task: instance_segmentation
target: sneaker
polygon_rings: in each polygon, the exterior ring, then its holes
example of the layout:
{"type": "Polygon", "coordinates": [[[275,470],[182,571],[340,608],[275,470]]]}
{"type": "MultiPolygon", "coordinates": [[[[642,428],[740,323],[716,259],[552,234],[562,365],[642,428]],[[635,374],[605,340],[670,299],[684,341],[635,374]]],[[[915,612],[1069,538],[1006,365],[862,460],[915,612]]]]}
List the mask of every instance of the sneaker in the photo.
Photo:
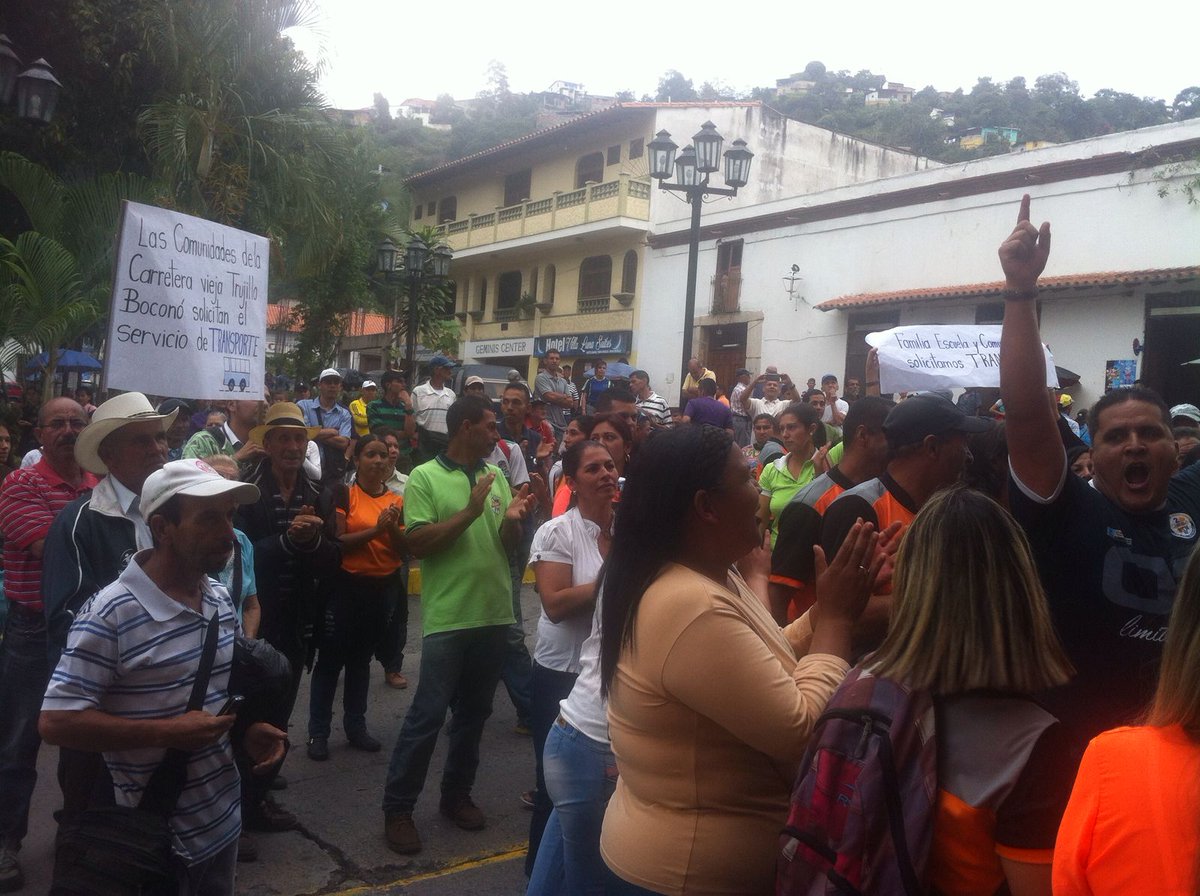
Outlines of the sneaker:
{"type": "Polygon", "coordinates": [[[314,736],[309,739],[307,745],[307,755],[311,760],[321,762],[328,760],[330,756],[328,746],[328,738],[323,736],[314,736]]]}
{"type": "Polygon", "coordinates": [[[247,833],[243,831],[239,836],[237,843],[237,855],[236,860],[240,863],[248,863],[257,861],[258,857],[258,850],[257,845],[253,838],[247,833]]]}
{"type": "Polygon", "coordinates": [[[390,687],[397,689],[406,689],[408,686],[408,682],[405,676],[399,672],[388,672],[385,676],[386,684],[390,687]]]}
{"type": "Polygon", "coordinates": [[[295,816],[280,807],[269,799],[265,799],[255,808],[245,813],[243,819],[243,828],[248,831],[269,833],[293,830],[298,827],[298,821],[295,816]]]}
{"type": "Polygon", "coordinates": [[[348,741],[352,748],[365,752],[372,753],[379,752],[382,747],[382,742],[370,736],[365,730],[347,734],[348,741]]]}
{"type": "Polygon", "coordinates": [[[0,847],[0,892],[6,893],[20,890],[24,884],[24,876],[17,858],[18,846],[6,844],[0,847]]]}
{"type": "Polygon", "coordinates": [[[422,848],[421,840],[410,813],[387,813],[385,817],[385,837],[389,848],[398,854],[408,855],[420,852],[422,848]]]}
{"type": "Polygon", "coordinates": [[[535,808],[535,803],[536,791],[532,790],[523,792],[520,796],[520,799],[525,809],[532,810],[535,808]]]}
{"type": "Polygon", "coordinates": [[[486,820],[481,810],[474,804],[469,795],[443,795],[438,809],[442,815],[451,820],[461,829],[471,831],[482,830],[486,825],[486,820]]]}

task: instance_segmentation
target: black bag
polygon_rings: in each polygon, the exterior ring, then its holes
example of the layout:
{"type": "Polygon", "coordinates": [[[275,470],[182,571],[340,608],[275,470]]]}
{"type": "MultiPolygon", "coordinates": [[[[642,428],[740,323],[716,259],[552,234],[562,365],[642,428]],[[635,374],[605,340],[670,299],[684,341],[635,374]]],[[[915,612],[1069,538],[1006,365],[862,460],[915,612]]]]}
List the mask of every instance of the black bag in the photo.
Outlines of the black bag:
{"type": "MultiPolygon", "coordinates": [[[[172,851],[173,836],[168,821],[185,783],[189,751],[170,749],[151,777],[137,807],[109,806],[89,808],[61,824],[57,839],[51,896],[177,896],[178,878],[172,851]]],[[[217,647],[219,611],[214,613],[207,627],[200,665],[188,705],[188,711],[202,709],[217,647]]]]}

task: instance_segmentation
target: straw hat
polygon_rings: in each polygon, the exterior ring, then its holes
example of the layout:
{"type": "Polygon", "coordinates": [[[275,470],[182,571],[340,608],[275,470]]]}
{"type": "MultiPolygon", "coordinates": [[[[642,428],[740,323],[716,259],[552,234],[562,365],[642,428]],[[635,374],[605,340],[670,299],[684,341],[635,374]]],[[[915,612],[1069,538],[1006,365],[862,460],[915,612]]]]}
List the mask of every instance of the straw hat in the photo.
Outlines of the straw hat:
{"type": "Polygon", "coordinates": [[[249,440],[261,446],[265,444],[265,436],[271,429],[283,427],[300,427],[305,429],[309,439],[314,438],[321,428],[307,426],[302,412],[298,405],[292,402],[277,402],[267,409],[264,423],[251,429],[249,440]]]}
{"type": "Polygon", "coordinates": [[[90,423],[80,433],[76,441],[74,450],[77,461],[85,470],[98,475],[107,473],[108,469],[99,456],[98,449],[105,438],[123,426],[133,423],[161,421],[163,430],[169,429],[178,414],[178,408],[166,414],[158,414],[144,394],[137,392],[127,392],[107,400],[94,411],[90,423]]]}

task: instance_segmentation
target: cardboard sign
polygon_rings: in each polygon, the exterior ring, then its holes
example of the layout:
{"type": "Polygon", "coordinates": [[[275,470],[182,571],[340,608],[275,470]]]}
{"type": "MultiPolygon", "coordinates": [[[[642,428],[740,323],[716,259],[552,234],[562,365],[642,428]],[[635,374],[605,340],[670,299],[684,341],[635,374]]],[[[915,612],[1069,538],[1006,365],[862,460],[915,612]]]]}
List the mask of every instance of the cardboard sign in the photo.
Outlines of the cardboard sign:
{"type": "MultiPolygon", "coordinates": [[[[1001,326],[963,324],[937,325],[925,324],[869,333],[865,342],[878,349],[881,392],[886,393],[940,390],[975,387],[998,387],[1001,326]]],[[[1047,386],[1057,388],[1058,382],[1053,359],[1047,347],[1043,346],[1047,373],[1047,386]]]]}
{"type": "Polygon", "coordinates": [[[114,388],[189,399],[262,398],[264,391],[269,244],[266,238],[177,212],[127,201],[122,208],[111,305],[106,360],[106,385],[114,388]]]}

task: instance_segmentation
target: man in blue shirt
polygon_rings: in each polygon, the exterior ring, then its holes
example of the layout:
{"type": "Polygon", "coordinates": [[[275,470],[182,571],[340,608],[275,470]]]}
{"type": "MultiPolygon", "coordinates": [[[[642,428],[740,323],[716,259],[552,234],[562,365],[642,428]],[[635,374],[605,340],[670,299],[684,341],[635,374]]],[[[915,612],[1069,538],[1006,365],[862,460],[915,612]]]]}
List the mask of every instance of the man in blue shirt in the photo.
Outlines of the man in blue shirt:
{"type": "Polygon", "coordinates": [[[347,408],[338,403],[342,389],[342,378],[336,369],[328,368],[320,373],[318,388],[318,397],[297,401],[308,426],[318,427],[319,431],[313,439],[320,445],[322,466],[321,472],[322,484],[342,481],[346,467],[346,450],[352,438],[352,416],[347,408]]]}

